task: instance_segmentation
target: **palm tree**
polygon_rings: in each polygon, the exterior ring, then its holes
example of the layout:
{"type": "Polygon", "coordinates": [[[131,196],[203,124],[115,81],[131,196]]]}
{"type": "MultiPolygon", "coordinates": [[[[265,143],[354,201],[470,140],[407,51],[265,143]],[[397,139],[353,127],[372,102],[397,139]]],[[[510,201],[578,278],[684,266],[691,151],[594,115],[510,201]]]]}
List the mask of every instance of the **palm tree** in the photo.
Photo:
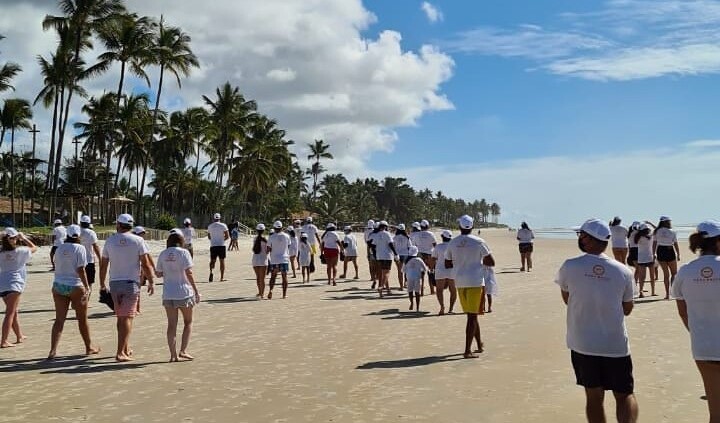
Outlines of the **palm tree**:
{"type": "Polygon", "coordinates": [[[313,200],[316,199],[318,188],[318,179],[320,174],[324,172],[324,167],[323,169],[320,163],[320,159],[334,159],[333,155],[328,151],[330,147],[330,144],[325,144],[323,140],[319,140],[315,139],[313,144],[306,144],[309,146],[311,154],[307,156],[308,160],[315,160],[310,170],[310,174],[312,175],[313,179],[312,196],[313,200]]]}
{"type": "Polygon", "coordinates": [[[498,203],[493,202],[489,207],[490,213],[493,218],[493,223],[498,223],[498,217],[501,213],[501,211],[500,207],[498,203]]]}
{"type": "MultiPolygon", "coordinates": [[[[11,84],[12,79],[20,72],[21,72],[21,68],[17,63],[7,62],[0,67],[0,93],[10,90],[14,90],[14,88],[11,84]]],[[[4,39],[4,36],[0,35],[0,40],[4,39]]]]}
{"type": "MultiPolygon", "coordinates": [[[[122,137],[119,142],[117,153],[118,160],[116,178],[116,187],[120,172],[124,169],[129,169],[131,177],[133,171],[137,171],[136,176],[136,187],[138,192],[140,192],[140,185],[139,176],[148,155],[148,147],[146,144],[146,135],[150,128],[149,96],[145,93],[138,95],[130,95],[119,111],[119,128],[122,137]]],[[[130,176],[128,180],[133,181],[130,176]]]]}
{"type": "Polygon", "coordinates": [[[15,133],[17,128],[29,129],[31,126],[30,121],[33,115],[30,104],[27,100],[21,99],[5,99],[0,119],[3,135],[6,129],[10,129],[11,133],[11,141],[10,154],[13,159],[11,162],[11,187],[10,189],[12,194],[11,203],[12,222],[15,224],[15,198],[16,194],[15,187],[15,162],[14,157],[15,133]]]}

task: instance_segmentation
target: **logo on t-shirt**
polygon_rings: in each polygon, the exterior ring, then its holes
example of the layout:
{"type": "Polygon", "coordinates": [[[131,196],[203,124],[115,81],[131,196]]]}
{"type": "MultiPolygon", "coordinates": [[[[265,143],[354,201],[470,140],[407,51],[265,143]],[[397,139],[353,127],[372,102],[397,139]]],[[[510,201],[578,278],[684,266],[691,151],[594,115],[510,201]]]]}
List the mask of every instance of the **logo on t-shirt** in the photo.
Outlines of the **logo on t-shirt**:
{"type": "Polygon", "coordinates": [[[176,260],[176,258],[175,253],[169,253],[167,256],[166,261],[171,262],[177,261],[176,260]]]}
{"type": "Polygon", "coordinates": [[[127,244],[127,240],[122,238],[120,240],[119,238],[118,244],[121,246],[126,246],[127,244]]]}
{"type": "Polygon", "coordinates": [[[592,270],[594,275],[600,277],[604,275],[605,271],[604,267],[600,265],[595,265],[592,270]]]}
{"type": "Polygon", "coordinates": [[[711,279],[714,273],[713,269],[710,267],[705,267],[701,269],[700,273],[701,277],[705,279],[711,279]]]}

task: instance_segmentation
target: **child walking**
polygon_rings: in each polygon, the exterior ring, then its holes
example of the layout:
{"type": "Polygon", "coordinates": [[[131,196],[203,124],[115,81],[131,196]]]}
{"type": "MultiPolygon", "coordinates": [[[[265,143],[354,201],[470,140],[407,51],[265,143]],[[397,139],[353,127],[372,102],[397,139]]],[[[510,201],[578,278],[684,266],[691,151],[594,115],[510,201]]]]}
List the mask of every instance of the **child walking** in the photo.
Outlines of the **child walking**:
{"type": "Polygon", "coordinates": [[[305,233],[301,233],[300,237],[300,241],[298,245],[298,260],[301,267],[302,278],[302,282],[305,283],[310,281],[310,277],[311,253],[311,248],[308,242],[308,235],[305,233]]]}
{"type": "Polygon", "coordinates": [[[419,307],[420,303],[422,282],[425,273],[428,272],[428,268],[422,259],[418,258],[418,248],[412,245],[409,249],[409,257],[403,268],[403,271],[407,280],[407,287],[410,304],[409,310],[413,310],[413,296],[415,301],[415,307],[416,313],[420,311],[419,307]]]}

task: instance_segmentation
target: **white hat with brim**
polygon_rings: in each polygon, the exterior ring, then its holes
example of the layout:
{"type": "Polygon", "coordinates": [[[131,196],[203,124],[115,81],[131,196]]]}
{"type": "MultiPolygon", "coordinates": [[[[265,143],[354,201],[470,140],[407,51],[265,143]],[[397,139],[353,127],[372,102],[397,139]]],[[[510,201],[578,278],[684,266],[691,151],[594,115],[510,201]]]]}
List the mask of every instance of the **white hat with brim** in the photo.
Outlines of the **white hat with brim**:
{"type": "Polygon", "coordinates": [[[333,223],[329,223],[326,225],[326,229],[335,229],[336,227],[337,226],[333,223]]]}
{"type": "Polygon", "coordinates": [[[697,225],[697,232],[702,232],[704,238],[712,238],[720,236],[720,222],[713,220],[706,220],[697,225]]]}
{"type": "Polygon", "coordinates": [[[441,232],[441,237],[448,239],[452,238],[452,232],[446,229],[441,232]]]}
{"type": "Polygon", "coordinates": [[[261,223],[257,225],[256,228],[257,231],[262,231],[266,230],[266,228],[264,224],[261,223]]]}
{"type": "Polygon", "coordinates": [[[81,228],[77,225],[72,225],[68,226],[66,232],[66,236],[69,238],[76,238],[80,237],[81,233],[81,228]]]}
{"type": "Polygon", "coordinates": [[[146,231],[144,227],[140,226],[137,226],[133,228],[132,232],[137,235],[139,235],[145,233],[146,233],[146,231]]]}
{"type": "Polygon", "coordinates": [[[273,224],[273,228],[278,229],[282,229],[283,227],[283,225],[281,221],[275,221],[273,224]]]}
{"type": "Polygon", "coordinates": [[[378,227],[383,226],[387,226],[385,227],[389,226],[388,222],[383,220],[377,223],[378,227]]]}
{"type": "Polygon", "coordinates": [[[418,222],[413,222],[411,225],[413,228],[420,229],[421,227],[420,223],[418,222]]]}
{"type": "Polygon", "coordinates": [[[367,229],[374,229],[375,227],[375,222],[373,220],[369,220],[371,221],[368,221],[367,225],[367,229]]]}
{"type": "Polygon", "coordinates": [[[430,225],[428,221],[424,219],[422,221],[421,219],[420,226],[423,227],[429,227],[430,225]]]}
{"type": "Polygon", "coordinates": [[[402,224],[398,224],[396,228],[397,228],[397,230],[405,231],[404,230],[406,229],[405,225],[401,223],[402,224]]]}
{"type": "Polygon", "coordinates": [[[9,238],[14,238],[18,236],[20,234],[19,233],[16,229],[11,227],[7,227],[4,231],[5,236],[9,238]]]}
{"type": "Polygon", "coordinates": [[[458,220],[458,221],[460,228],[465,229],[472,229],[474,225],[474,220],[471,216],[467,215],[462,215],[458,220]]]}
{"type": "Polygon", "coordinates": [[[581,225],[576,231],[585,233],[600,241],[606,242],[610,239],[611,235],[610,229],[607,223],[597,218],[593,218],[588,220],[581,225]]]}
{"type": "Polygon", "coordinates": [[[220,220],[221,218],[221,214],[219,213],[215,213],[213,217],[214,220],[220,220]]]}
{"type": "Polygon", "coordinates": [[[350,232],[352,231],[352,227],[350,226],[346,226],[342,229],[345,231],[350,232]]]}
{"type": "Polygon", "coordinates": [[[308,234],[306,233],[301,233],[300,237],[303,238],[308,238],[308,234]]]}
{"type": "Polygon", "coordinates": [[[169,236],[174,235],[181,235],[182,237],[182,232],[181,230],[177,228],[172,228],[174,229],[169,230],[169,236]]]}
{"type": "Polygon", "coordinates": [[[63,220],[57,219],[55,220],[54,221],[54,225],[60,225],[64,222],[61,221],[63,220]]]}
{"type": "Polygon", "coordinates": [[[88,215],[84,215],[80,218],[80,222],[83,223],[87,223],[87,224],[91,223],[91,217],[88,215]]]}
{"type": "Polygon", "coordinates": [[[185,218],[183,222],[185,224],[191,224],[192,222],[190,218],[185,218]]]}
{"type": "Polygon", "coordinates": [[[659,220],[661,222],[667,221],[671,221],[671,218],[668,216],[661,216],[659,220]]]}
{"type": "Polygon", "coordinates": [[[116,223],[124,225],[132,225],[134,222],[132,215],[128,214],[122,214],[117,217],[116,222],[116,223]]]}

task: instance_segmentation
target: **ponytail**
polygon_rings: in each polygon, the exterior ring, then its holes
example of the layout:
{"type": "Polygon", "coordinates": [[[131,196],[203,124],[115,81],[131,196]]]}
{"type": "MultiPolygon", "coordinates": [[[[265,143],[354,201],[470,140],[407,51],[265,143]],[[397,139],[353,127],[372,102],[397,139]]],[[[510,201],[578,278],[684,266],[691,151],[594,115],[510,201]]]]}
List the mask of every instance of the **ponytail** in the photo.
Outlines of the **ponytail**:
{"type": "Polygon", "coordinates": [[[261,244],[262,241],[265,241],[261,233],[258,233],[257,237],[255,238],[252,250],[254,254],[260,254],[262,249],[261,244]]]}
{"type": "Polygon", "coordinates": [[[698,250],[700,250],[702,254],[707,252],[716,255],[718,255],[717,243],[720,239],[720,237],[705,238],[706,232],[696,232],[691,234],[689,238],[689,244],[690,250],[694,253],[698,250]]]}

